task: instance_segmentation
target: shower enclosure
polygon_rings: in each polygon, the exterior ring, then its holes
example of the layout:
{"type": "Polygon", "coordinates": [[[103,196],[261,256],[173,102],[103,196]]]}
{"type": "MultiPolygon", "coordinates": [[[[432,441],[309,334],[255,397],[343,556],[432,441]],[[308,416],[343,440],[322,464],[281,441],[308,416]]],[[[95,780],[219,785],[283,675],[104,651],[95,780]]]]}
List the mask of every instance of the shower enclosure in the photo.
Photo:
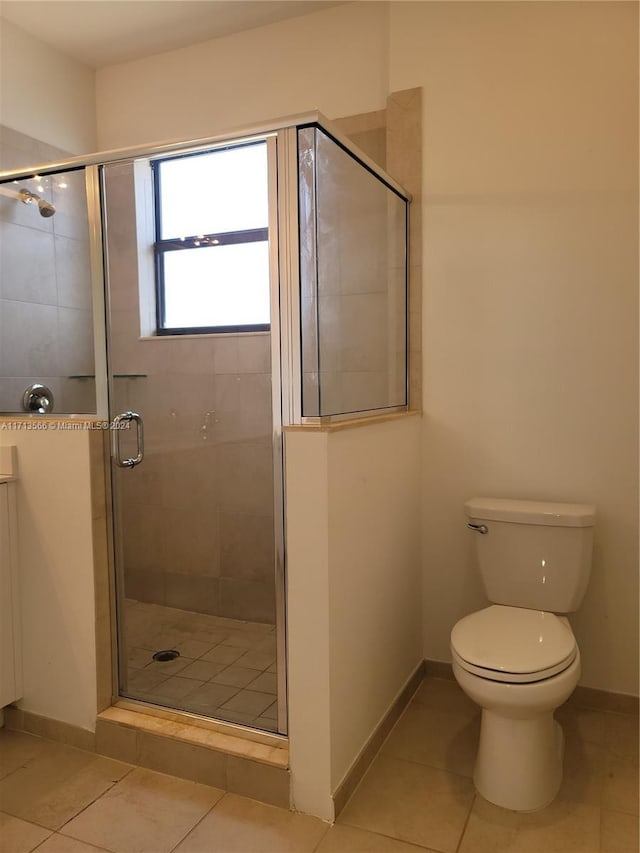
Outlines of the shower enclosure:
{"type": "MultiPolygon", "coordinates": [[[[330,428],[333,421],[399,411],[407,408],[407,194],[317,113],[219,138],[104,154],[0,176],[0,227],[8,234],[31,215],[16,249],[3,242],[4,266],[11,274],[48,233],[54,252],[58,297],[73,288],[78,329],[64,334],[89,348],[91,357],[58,360],[59,380],[36,358],[41,343],[25,327],[22,361],[2,348],[0,368],[20,389],[27,382],[50,382],[57,412],[92,412],[110,425],[115,659],[113,698],[167,708],[281,734],[287,732],[286,681],[285,496],[283,492],[283,426],[330,428]],[[76,189],[70,217],[64,193],[72,183],[76,189]]],[[[21,321],[10,301],[30,285],[10,275],[1,293],[0,340],[21,321]]],[[[2,411],[18,411],[8,390],[2,411]]],[[[57,329],[68,322],[60,305],[57,329]]]]}

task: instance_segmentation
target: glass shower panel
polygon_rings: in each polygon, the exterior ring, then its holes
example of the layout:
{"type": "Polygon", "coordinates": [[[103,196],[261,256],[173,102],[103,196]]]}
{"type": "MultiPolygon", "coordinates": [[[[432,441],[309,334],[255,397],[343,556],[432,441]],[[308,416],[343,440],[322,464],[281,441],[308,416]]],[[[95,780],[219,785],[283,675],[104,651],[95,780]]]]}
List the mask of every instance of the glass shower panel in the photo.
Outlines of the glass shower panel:
{"type": "MultiPolygon", "coordinates": [[[[143,329],[153,315],[153,197],[149,161],[110,164],[102,169],[108,292],[110,415],[135,412],[144,422],[144,459],[134,467],[112,467],[118,627],[119,691],[121,696],[265,730],[278,731],[277,705],[274,456],[271,380],[270,333],[174,336],[157,336],[143,329]]],[[[121,457],[134,457],[138,448],[134,426],[121,432],[121,457]]]]}
{"type": "Polygon", "coordinates": [[[7,413],[38,412],[40,408],[52,413],[96,413],[91,267],[89,245],[89,225],[85,173],[83,169],[53,173],[22,180],[0,183],[0,411],[7,413]]]}
{"type": "Polygon", "coordinates": [[[302,367],[302,414],[306,417],[338,415],[407,405],[407,201],[319,127],[305,127],[298,130],[302,367]]]}

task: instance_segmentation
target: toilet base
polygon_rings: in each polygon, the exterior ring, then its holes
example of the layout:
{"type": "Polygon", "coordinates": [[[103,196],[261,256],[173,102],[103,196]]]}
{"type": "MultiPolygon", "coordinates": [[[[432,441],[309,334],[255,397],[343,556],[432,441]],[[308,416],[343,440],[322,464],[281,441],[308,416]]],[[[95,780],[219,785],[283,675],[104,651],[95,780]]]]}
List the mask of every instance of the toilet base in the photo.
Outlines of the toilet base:
{"type": "Polygon", "coordinates": [[[545,807],[554,799],[561,785],[564,747],[564,737],[561,727],[553,717],[553,712],[546,712],[536,717],[527,719],[506,717],[491,710],[483,709],[482,714],[480,739],[474,774],[474,782],[477,790],[488,801],[505,808],[520,811],[535,811],[545,807]]]}

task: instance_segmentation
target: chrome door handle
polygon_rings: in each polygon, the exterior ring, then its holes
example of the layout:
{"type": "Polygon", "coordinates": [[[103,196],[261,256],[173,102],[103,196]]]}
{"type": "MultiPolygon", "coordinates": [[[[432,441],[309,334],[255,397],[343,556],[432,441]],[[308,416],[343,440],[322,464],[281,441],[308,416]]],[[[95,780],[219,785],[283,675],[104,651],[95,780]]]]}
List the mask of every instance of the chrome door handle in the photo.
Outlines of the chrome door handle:
{"type": "Polygon", "coordinates": [[[481,524],[467,523],[467,527],[473,530],[482,534],[488,534],[488,528],[485,524],[481,524]]]}
{"type": "Polygon", "coordinates": [[[129,411],[115,416],[113,420],[113,457],[118,467],[127,468],[132,468],[141,463],[144,457],[144,428],[142,419],[139,414],[129,411]],[[122,459],[120,453],[120,438],[121,424],[133,422],[135,422],[136,428],[137,453],[135,457],[122,459]]]}

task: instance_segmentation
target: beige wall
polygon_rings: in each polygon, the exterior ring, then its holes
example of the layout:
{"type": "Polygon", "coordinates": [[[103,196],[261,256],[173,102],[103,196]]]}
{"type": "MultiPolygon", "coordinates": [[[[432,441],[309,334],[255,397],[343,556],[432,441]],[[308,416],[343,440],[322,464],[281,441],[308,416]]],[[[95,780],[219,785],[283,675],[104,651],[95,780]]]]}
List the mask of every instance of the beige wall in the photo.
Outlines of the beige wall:
{"type": "Polygon", "coordinates": [[[423,535],[425,656],[448,661],[450,627],[460,616],[486,604],[475,570],[461,505],[473,494],[591,502],[598,508],[593,573],[582,609],[571,618],[582,652],[582,685],[637,694],[638,650],[637,362],[638,6],[633,3],[392,3],[390,88],[424,86],[424,409],[423,535]]]}
{"type": "Polygon", "coordinates": [[[419,525],[419,494],[420,418],[414,417],[331,432],[287,431],[285,440],[287,509],[289,730],[294,808],[333,819],[332,795],[421,661],[419,525]]]}
{"type": "Polygon", "coordinates": [[[464,528],[463,501],[473,493],[590,501],[599,509],[593,576],[582,610],[572,618],[583,653],[583,685],[621,691],[637,692],[637,307],[637,3],[395,3],[345,6],[98,73],[98,104],[102,144],[120,144],[210,132],[220,127],[313,107],[335,116],[382,108],[387,92],[423,86],[423,107],[424,383],[423,559],[425,656],[447,660],[450,627],[461,615],[485,604],[464,528]],[[215,110],[203,111],[200,97],[185,96],[205,70],[228,68],[231,50],[260,65],[260,87],[253,72],[234,81],[233,98],[216,89],[215,110]],[[169,112],[158,105],[165,84],[180,90],[169,112]],[[311,43],[313,60],[298,53],[311,43]]]}
{"type": "MultiPolygon", "coordinates": [[[[0,17],[0,121],[6,126],[74,154],[88,153],[96,149],[95,71],[68,57],[0,17]]],[[[46,157],[35,162],[48,162],[46,157]]]]}
{"type": "Polygon", "coordinates": [[[140,60],[100,69],[97,74],[98,141],[102,149],[163,140],[209,136],[220,131],[317,108],[334,117],[383,108],[387,92],[387,3],[360,2],[336,7],[140,60]]]}

